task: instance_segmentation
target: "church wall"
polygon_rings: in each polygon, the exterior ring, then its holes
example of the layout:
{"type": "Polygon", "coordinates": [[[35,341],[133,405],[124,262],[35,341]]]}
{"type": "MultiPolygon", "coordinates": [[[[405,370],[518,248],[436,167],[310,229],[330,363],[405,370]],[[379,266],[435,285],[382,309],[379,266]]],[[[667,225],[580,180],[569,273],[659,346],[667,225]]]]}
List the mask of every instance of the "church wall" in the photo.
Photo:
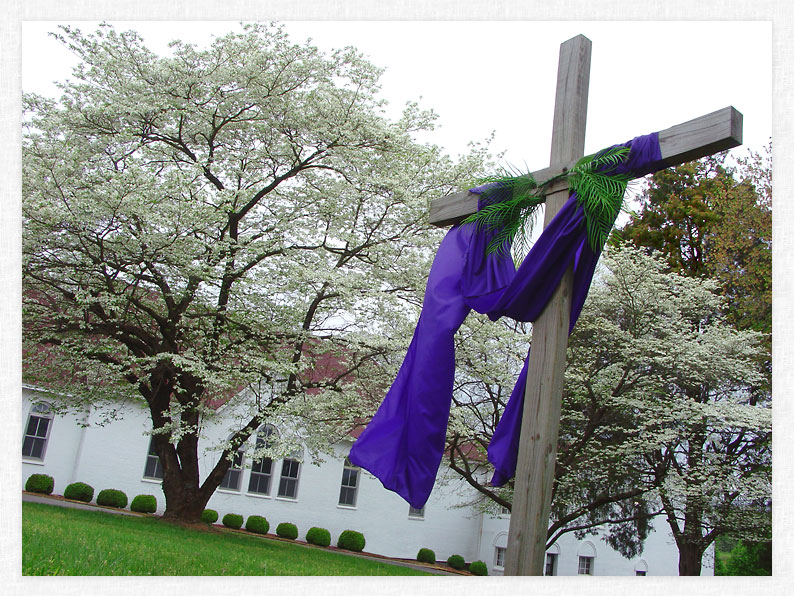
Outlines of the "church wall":
{"type": "MultiPolygon", "coordinates": [[[[480,559],[487,564],[491,575],[502,575],[502,568],[496,565],[496,546],[506,546],[509,515],[480,514],[465,503],[475,498],[473,492],[450,472],[448,478],[440,478],[424,510],[424,518],[409,518],[409,506],[402,498],[382,487],[378,479],[361,470],[355,507],[340,506],[338,502],[345,457],[350,443],[335,446],[320,465],[312,464],[308,453],[304,452],[296,500],[276,497],[282,460],[274,461],[270,496],[249,494],[250,460],[243,470],[239,491],[217,490],[206,506],[218,511],[220,518],[227,513],[266,516],[272,534],[280,522],[296,523],[301,541],[310,527],[317,526],[330,530],[333,544],[344,529],[359,530],[365,535],[367,552],[402,558],[413,559],[421,547],[433,548],[439,563],[458,553],[467,561],[480,559]]],[[[125,410],[123,419],[101,426],[96,423],[101,417],[95,412],[88,417],[89,427],[82,430],[75,415],[56,415],[53,419],[44,462],[22,462],[22,483],[33,473],[47,473],[55,479],[55,494],[61,494],[69,483],[79,481],[93,485],[96,494],[105,487],[123,490],[130,499],[139,494],[153,494],[157,498],[159,514],[166,508],[160,482],[143,478],[150,437],[145,434],[151,424],[146,410],[130,407],[125,410]]],[[[631,575],[646,562],[648,575],[677,575],[678,554],[666,523],[659,518],[654,531],[646,541],[644,553],[634,560],[625,559],[596,536],[580,542],[571,534],[562,535],[555,548],[559,549],[557,575],[577,575],[579,552],[586,542],[594,553],[593,575],[631,575]]],[[[218,452],[208,448],[228,434],[227,417],[207,427],[208,438],[200,443],[200,476],[202,480],[217,460],[218,452]]],[[[31,403],[44,396],[26,388],[23,392],[22,418],[25,425],[31,403]]],[[[704,559],[703,575],[713,575],[713,548],[704,559]]]]}
{"type": "MultiPolygon", "coordinates": [[[[23,457],[21,467],[23,488],[28,477],[33,474],[46,474],[51,476],[55,479],[54,493],[61,494],[65,488],[72,480],[76,458],[84,432],[78,425],[83,416],[68,414],[66,415],[54,415],[50,423],[47,443],[44,453],[43,461],[23,457]]],[[[22,423],[23,427],[20,431],[24,438],[32,405],[37,402],[52,403],[52,399],[44,394],[23,387],[22,394],[22,423]]]]}

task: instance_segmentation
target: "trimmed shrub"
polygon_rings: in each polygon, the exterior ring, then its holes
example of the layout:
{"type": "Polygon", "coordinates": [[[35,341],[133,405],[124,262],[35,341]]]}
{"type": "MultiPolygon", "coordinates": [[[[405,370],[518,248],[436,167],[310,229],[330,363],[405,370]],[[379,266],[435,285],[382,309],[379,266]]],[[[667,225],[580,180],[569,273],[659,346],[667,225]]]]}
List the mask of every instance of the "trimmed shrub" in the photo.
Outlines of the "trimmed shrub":
{"type": "Polygon", "coordinates": [[[98,494],[96,500],[97,505],[104,506],[108,506],[116,508],[125,508],[128,502],[128,497],[124,492],[116,489],[103,489],[98,494]]]}
{"type": "Polygon", "coordinates": [[[340,548],[357,552],[361,552],[365,545],[365,539],[363,534],[359,532],[351,530],[345,530],[340,535],[337,542],[337,546],[340,548]]]}
{"type": "Polygon", "coordinates": [[[268,521],[265,517],[257,515],[252,515],[247,518],[245,526],[246,530],[254,533],[261,534],[265,534],[268,532],[270,525],[268,521]]]}
{"type": "Polygon", "coordinates": [[[322,547],[326,547],[330,545],[331,539],[330,533],[327,529],[316,527],[311,527],[306,535],[306,542],[317,545],[322,547]]]}
{"type": "Polygon", "coordinates": [[[243,516],[238,514],[228,513],[222,519],[222,524],[227,527],[234,529],[240,529],[243,524],[243,516]]]}
{"type": "Polygon", "coordinates": [[[54,478],[45,474],[32,474],[27,480],[25,486],[25,491],[43,494],[51,494],[54,488],[54,478]]]}
{"type": "Polygon", "coordinates": [[[472,574],[480,576],[487,576],[488,574],[487,565],[482,561],[477,560],[472,562],[469,566],[469,570],[472,574]]]}
{"type": "Polygon", "coordinates": [[[156,512],[157,506],[156,496],[143,494],[134,497],[130,505],[130,510],[143,513],[152,513],[156,512]]]}
{"type": "Polygon", "coordinates": [[[68,485],[65,490],[63,496],[68,499],[89,503],[93,499],[94,489],[89,485],[81,482],[77,482],[68,485]]]}
{"type": "Polygon", "coordinates": [[[461,570],[465,568],[465,561],[462,556],[457,554],[452,554],[447,560],[448,565],[454,569],[461,570]]]}
{"type": "Polygon", "coordinates": [[[298,530],[295,524],[283,522],[277,526],[276,530],[276,534],[280,537],[295,540],[298,535],[298,530]]]}
{"type": "Polygon", "coordinates": [[[218,520],[219,516],[218,512],[212,509],[205,509],[202,513],[200,518],[202,522],[210,524],[214,523],[218,520]]]}
{"type": "Polygon", "coordinates": [[[428,548],[420,548],[417,555],[417,561],[430,564],[435,564],[436,560],[434,551],[428,548]]]}

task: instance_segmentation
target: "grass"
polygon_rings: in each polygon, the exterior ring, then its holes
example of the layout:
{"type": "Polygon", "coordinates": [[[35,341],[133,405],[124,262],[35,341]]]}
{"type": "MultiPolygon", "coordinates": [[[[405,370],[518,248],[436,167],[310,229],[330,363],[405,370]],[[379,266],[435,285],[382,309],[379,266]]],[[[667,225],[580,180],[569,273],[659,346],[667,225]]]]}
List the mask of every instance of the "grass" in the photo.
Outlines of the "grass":
{"type": "Polygon", "coordinates": [[[43,504],[22,502],[22,575],[158,575],[162,576],[197,575],[339,575],[430,575],[423,571],[307,546],[222,530],[200,530],[167,523],[155,517],[137,517],[65,508],[43,504]]]}

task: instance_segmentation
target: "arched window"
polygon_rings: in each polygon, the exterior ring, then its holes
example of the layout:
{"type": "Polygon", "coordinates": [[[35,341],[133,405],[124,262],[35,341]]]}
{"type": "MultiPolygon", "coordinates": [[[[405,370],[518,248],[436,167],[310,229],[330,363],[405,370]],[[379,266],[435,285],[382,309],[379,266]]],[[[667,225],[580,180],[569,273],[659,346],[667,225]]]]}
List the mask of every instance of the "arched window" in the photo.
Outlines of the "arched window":
{"type": "Polygon", "coordinates": [[[553,576],[558,574],[558,565],[560,550],[559,544],[555,543],[547,551],[545,557],[544,575],[549,576],[553,576]]]}
{"type": "Polygon", "coordinates": [[[647,576],[648,566],[647,562],[643,559],[639,559],[635,564],[634,568],[636,576],[647,576]]]}
{"type": "MultiPolygon", "coordinates": [[[[219,488],[234,491],[240,491],[242,471],[244,460],[244,445],[241,445],[233,456],[232,461],[225,475],[220,484],[219,488]]],[[[229,439],[230,441],[233,435],[229,435],[229,439]]]]}
{"type": "Polygon", "coordinates": [[[578,553],[579,557],[578,574],[590,575],[594,575],[594,563],[596,555],[596,549],[590,541],[586,541],[579,547],[579,551],[578,553]]]}
{"type": "Polygon", "coordinates": [[[508,534],[507,532],[502,532],[497,534],[494,540],[494,568],[500,570],[504,569],[507,544],[508,534]]]}
{"type": "MultiPolygon", "coordinates": [[[[269,495],[270,491],[273,469],[273,462],[271,458],[263,455],[259,456],[255,456],[251,468],[248,491],[250,493],[261,495],[269,495]]],[[[269,424],[264,424],[258,430],[256,438],[255,450],[265,449],[271,447],[277,434],[276,428],[269,424]]]]}
{"type": "Polygon", "coordinates": [[[32,404],[29,415],[23,440],[22,453],[23,458],[41,461],[43,461],[46,452],[46,448],[52,425],[52,421],[53,417],[50,405],[44,401],[32,404]]]}

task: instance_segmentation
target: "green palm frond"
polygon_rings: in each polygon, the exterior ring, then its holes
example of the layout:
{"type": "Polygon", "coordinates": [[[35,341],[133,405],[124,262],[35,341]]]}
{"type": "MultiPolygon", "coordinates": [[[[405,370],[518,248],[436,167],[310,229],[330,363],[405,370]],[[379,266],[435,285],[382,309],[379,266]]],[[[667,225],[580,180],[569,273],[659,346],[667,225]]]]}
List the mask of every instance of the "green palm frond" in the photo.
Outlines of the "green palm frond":
{"type": "Polygon", "coordinates": [[[623,199],[630,176],[626,174],[617,174],[613,171],[626,159],[631,149],[619,145],[582,158],[570,171],[554,177],[539,186],[531,174],[514,170],[503,170],[500,174],[477,180],[477,185],[491,184],[481,194],[485,207],[463,220],[463,223],[474,223],[479,228],[497,232],[486,248],[486,253],[508,254],[510,245],[515,246],[519,252],[528,250],[531,233],[539,206],[545,202],[545,191],[553,182],[564,178],[568,179],[570,190],[576,192],[578,203],[582,206],[585,217],[588,242],[594,252],[600,251],[606,242],[615,220],[623,204],[623,199]]]}
{"type": "Polygon", "coordinates": [[[614,147],[602,151],[592,156],[587,156],[578,162],[569,174],[569,186],[577,195],[578,202],[583,208],[586,223],[588,242],[594,252],[600,251],[606,242],[615,220],[623,204],[623,200],[627,185],[631,179],[631,175],[614,173],[615,168],[626,159],[630,150],[628,147],[614,147]]]}
{"type": "Polygon", "coordinates": [[[466,218],[462,223],[474,223],[478,227],[490,231],[499,230],[487,246],[486,253],[508,254],[510,245],[514,244],[520,249],[526,249],[537,209],[545,201],[532,174],[523,174],[512,172],[502,176],[492,176],[477,181],[479,185],[492,184],[491,188],[485,189],[481,194],[482,202],[497,201],[488,204],[479,211],[466,218]]]}

